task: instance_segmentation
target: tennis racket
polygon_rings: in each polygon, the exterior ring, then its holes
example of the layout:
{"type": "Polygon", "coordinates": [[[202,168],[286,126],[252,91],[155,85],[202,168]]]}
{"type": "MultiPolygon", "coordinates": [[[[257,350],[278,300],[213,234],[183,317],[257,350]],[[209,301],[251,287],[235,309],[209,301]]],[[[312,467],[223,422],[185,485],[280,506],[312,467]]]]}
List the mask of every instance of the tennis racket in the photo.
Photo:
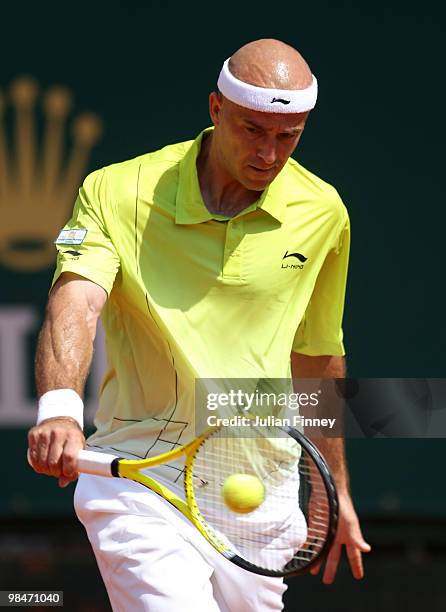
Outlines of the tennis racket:
{"type": "Polygon", "coordinates": [[[323,558],[332,544],[337,527],[338,501],[335,486],[327,464],[315,446],[300,431],[287,427],[259,427],[247,437],[246,427],[212,428],[190,443],[154,457],[141,460],[130,460],[107,454],[84,450],[79,453],[79,472],[111,477],[127,478],[146,486],[169,502],[187,518],[216,550],[236,565],[254,573],[274,577],[284,577],[304,573],[323,558]],[[254,475],[263,482],[265,493],[264,501],[254,510],[246,515],[231,511],[226,505],[222,493],[223,484],[229,476],[240,473],[254,475]],[[184,457],[184,499],[149,475],[150,468],[176,460],[184,457]]]}

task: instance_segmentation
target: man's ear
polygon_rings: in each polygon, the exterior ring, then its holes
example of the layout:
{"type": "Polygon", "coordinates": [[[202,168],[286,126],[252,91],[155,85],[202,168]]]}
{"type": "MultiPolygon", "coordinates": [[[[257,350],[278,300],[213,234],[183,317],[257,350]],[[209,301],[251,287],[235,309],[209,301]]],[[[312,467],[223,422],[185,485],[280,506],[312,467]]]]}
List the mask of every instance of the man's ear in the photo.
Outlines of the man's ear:
{"type": "Polygon", "coordinates": [[[214,126],[218,125],[220,121],[220,113],[223,101],[223,95],[219,92],[213,91],[209,96],[209,113],[214,126]]]}

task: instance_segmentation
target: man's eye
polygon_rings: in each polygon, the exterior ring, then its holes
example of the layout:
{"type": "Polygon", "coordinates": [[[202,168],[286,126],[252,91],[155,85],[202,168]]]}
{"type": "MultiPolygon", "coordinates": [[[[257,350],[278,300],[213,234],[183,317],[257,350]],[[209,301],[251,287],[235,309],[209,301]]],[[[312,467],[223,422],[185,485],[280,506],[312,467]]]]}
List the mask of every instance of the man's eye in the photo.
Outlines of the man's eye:
{"type": "Polygon", "coordinates": [[[282,138],[287,139],[291,139],[295,137],[297,135],[293,133],[282,133],[282,138]]]}
{"type": "Polygon", "coordinates": [[[258,132],[257,128],[250,126],[246,126],[245,128],[249,133],[253,134],[258,132]]]}

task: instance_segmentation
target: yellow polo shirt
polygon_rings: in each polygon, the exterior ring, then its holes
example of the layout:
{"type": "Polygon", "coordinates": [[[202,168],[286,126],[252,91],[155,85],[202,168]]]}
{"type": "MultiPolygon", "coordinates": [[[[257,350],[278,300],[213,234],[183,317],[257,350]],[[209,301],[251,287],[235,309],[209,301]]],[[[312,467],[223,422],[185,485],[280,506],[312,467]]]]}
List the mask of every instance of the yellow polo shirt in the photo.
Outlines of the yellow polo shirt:
{"type": "Polygon", "coordinates": [[[193,432],[194,386],[195,378],[290,378],[290,354],[292,350],[310,355],[344,355],[341,328],[348,261],[349,231],[348,214],[336,190],[291,159],[257,201],[235,217],[228,218],[210,213],[203,202],[197,176],[196,161],[204,131],[196,140],[173,145],[125,162],[112,165],[89,174],[80,190],[73,215],[57,239],[58,259],[53,284],[63,271],[74,272],[102,286],[109,296],[102,313],[109,367],[102,385],[95,423],[97,430],[88,443],[140,457],[157,454],[192,439],[193,432]]]}

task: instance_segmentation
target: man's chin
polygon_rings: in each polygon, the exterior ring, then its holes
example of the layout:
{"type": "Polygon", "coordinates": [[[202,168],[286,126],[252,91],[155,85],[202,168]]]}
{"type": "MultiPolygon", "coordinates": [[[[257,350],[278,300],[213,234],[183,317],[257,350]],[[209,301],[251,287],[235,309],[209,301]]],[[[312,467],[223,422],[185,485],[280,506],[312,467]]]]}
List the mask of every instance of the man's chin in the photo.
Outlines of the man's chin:
{"type": "Polygon", "coordinates": [[[263,191],[273,181],[277,174],[265,173],[265,176],[248,176],[245,174],[242,178],[241,182],[245,188],[254,191],[263,191]]]}
{"type": "Polygon", "coordinates": [[[276,177],[272,177],[267,179],[265,178],[260,178],[256,180],[250,179],[245,179],[243,182],[244,187],[252,191],[262,191],[268,187],[274,179],[276,177]]]}

